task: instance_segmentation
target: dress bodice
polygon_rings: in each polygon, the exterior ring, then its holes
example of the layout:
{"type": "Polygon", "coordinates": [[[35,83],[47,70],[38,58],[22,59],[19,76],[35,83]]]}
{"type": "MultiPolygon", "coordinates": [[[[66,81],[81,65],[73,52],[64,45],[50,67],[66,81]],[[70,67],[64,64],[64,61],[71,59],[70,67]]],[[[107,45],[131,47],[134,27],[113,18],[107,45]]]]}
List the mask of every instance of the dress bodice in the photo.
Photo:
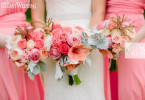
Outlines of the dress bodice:
{"type": "Polygon", "coordinates": [[[59,20],[65,20],[70,19],[68,20],[75,19],[90,19],[91,15],[91,0],[46,0],[47,12],[47,18],[53,17],[51,18],[59,20]]]}
{"type": "Polygon", "coordinates": [[[29,1],[31,0],[0,0],[0,16],[12,14],[17,13],[25,13],[25,12],[29,6],[29,1]]]}
{"type": "Polygon", "coordinates": [[[145,7],[145,0],[107,0],[107,13],[121,13],[119,12],[124,13],[140,14],[143,14],[145,7]]]}

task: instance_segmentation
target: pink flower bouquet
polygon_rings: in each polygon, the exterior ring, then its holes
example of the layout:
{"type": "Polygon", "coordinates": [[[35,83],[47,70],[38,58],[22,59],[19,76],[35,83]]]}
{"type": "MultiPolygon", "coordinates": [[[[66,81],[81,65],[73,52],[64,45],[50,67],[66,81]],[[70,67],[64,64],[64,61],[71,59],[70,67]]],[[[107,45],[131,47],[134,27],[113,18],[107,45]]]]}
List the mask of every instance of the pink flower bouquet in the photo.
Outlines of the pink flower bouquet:
{"type": "Polygon", "coordinates": [[[49,42],[48,41],[49,36],[44,36],[44,32],[43,29],[35,29],[32,27],[26,27],[23,29],[19,27],[17,27],[14,35],[12,36],[8,36],[7,39],[7,43],[6,45],[8,53],[9,58],[13,61],[16,66],[20,68],[24,68],[25,72],[28,72],[28,76],[33,80],[34,79],[34,75],[36,75],[40,73],[40,71],[44,72],[46,70],[46,66],[44,62],[42,61],[48,58],[48,52],[50,48],[45,42],[49,42]]]}
{"type": "Polygon", "coordinates": [[[100,52],[104,55],[102,56],[106,56],[111,59],[110,64],[110,71],[116,71],[118,70],[117,59],[113,58],[113,54],[119,54],[125,47],[125,43],[129,42],[133,39],[135,38],[135,34],[136,34],[135,30],[135,26],[131,24],[128,24],[129,19],[125,18],[124,15],[123,15],[122,19],[121,17],[117,15],[117,17],[112,17],[111,16],[110,21],[105,21],[97,25],[96,26],[97,30],[102,30],[102,32],[105,36],[106,37],[108,38],[109,42],[108,49],[106,50],[100,50],[100,52]],[[109,24],[107,26],[104,30],[103,28],[106,22],[107,23],[109,24]]]}
{"type": "Polygon", "coordinates": [[[56,24],[53,22],[49,20],[48,24],[48,28],[51,24],[52,25],[50,29],[49,27],[46,32],[51,33],[51,38],[52,36],[50,47],[49,53],[48,53],[50,57],[57,61],[56,66],[56,72],[55,77],[56,79],[60,79],[62,78],[64,73],[67,72],[69,81],[69,85],[73,85],[75,83],[77,85],[79,85],[81,82],[78,76],[78,70],[79,65],[84,63],[85,62],[87,57],[90,53],[91,49],[85,48],[81,42],[81,37],[83,29],[84,28],[80,28],[82,27],[77,26],[73,28],[68,26],[64,26],[64,27],[60,24],[56,24]],[[49,29],[49,32],[48,31],[49,29]]]}

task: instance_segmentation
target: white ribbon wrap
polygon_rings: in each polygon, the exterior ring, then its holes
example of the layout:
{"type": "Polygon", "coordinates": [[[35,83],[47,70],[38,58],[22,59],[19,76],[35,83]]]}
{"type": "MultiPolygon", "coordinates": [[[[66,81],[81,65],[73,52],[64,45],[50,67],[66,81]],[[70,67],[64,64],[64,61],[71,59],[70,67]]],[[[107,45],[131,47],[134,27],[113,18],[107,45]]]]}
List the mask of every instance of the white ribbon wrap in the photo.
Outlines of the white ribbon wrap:
{"type": "Polygon", "coordinates": [[[57,60],[56,67],[55,79],[61,79],[63,76],[63,72],[62,72],[60,64],[62,63],[62,62],[61,58],[58,62],[57,60]]]}
{"type": "Polygon", "coordinates": [[[70,72],[68,72],[68,74],[74,76],[72,75],[77,75],[79,70],[79,67],[77,67],[70,72]]]}
{"type": "Polygon", "coordinates": [[[91,66],[92,62],[91,63],[91,59],[88,55],[86,58],[86,64],[87,62],[88,66],[91,66]]]}

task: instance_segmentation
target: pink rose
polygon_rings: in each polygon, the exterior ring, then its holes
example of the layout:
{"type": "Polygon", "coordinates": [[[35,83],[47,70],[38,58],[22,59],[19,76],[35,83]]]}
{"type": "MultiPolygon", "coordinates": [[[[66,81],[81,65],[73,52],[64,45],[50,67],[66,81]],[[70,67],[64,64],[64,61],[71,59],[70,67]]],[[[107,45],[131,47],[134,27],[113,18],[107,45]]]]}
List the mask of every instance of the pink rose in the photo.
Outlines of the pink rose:
{"type": "Polygon", "coordinates": [[[74,27],[80,31],[83,31],[84,29],[82,27],[78,26],[74,27]]]}
{"type": "Polygon", "coordinates": [[[116,24],[112,22],[111,21],[108,25],[108,29],[111,30],[112,30],[112,28],[116,27],[116,24]]]}
{"type": "Polygon", "coordinates": [[[21,39],[20,42],[19,40],[17,44],[20,49],[25,49],[27,47],[27,43],[26,39],[21,39]]]}
{"type": "Polygon", "coordinates": [[[60,46],[61,44],[61,40],[57,37],[53,37],[51,43],[52,46],[60,46]]]}
{"type": "Polygon", "coordinates": [[[37,39],[44,39],[44,34],[40,31],[35,31],[31,33],[29,33],[29,35],[28,39],[31,40],[35,41],[37,39]]]}
{"type": "Polygon", "coordinates": [[[97,29],[99,30],[103,30],[104,29],[105,21],[102,22],[97,25],[97,29]]]}
{"type": "Polygon", "coordinates": [[[62,33],[59,37],[60,40],[62,41],[66,41],[68,36],[68,34],[66,33],[62,33]]]}
{"type": "Polygon", "coordinates": [[[40,60],[40,51],[37,49],[35,48],[31,50],[30,53],[30,57],[33,62],[36,63],[40,60]]]}
{"type": "Polygon", "coordinates": [[[26,55],[22,56],[21,62],[25,63],[28,62],[28,56],[24,56],[26,55]]]}
{"type": "Polygon", "coordinates": [[[62,43],[59,47],[59,52],[63,54],[63,55],[67,55],[69,51],[70,48],[66,42],[62,42],[62,43]]]}
{"type": "Polygon", "coordinates": [[[29,50],[25,49],[23,51],[25,56],[29,56],[30,53],[29,50]]]}
{"type": "Polygon", "coordinates": [[[80,37],[75,34],[71,34],[67,39],[68,44],[71,46],[73,46],[81,43],[81,37],[80,37]]]}
{"type": "Polygon", "coordinates": [[[57,28],[53,30],[52,33],[53,38],[54,37],[58,37],[63,33],[61,29],[59,28],[57,28]]]}
{"type": "Polygon", "coordinates": [[[38,50],[39,49],[43,48],[44,44],[44,41],[40,39],[39,39],[35,41],[35,46],[38,50]]]}
{"type": "Polygon", "coordinates": [[[59,48],[55,46],[51,46],[50,48],[49,55],[50,56],[54,59],[58,59],[61,55],[61,54],[58,49],[59,48]]]}
{"type": "Polygon", "coordinates": [[[61,29],[61,25],[59,24],[57,24],[53,26],[52,29],[53,30],[59,28],[61,29]]]}
{"type": "Polygon", "coordinates": [[[25,63],[16,61],[15,63],[16,67],[20,68],[21,67],[25,65],[25,63]]]}
{"type": "Polygon", "coordinates": [[[113,44],[111,37],[107,37],[109,41],[108,49],[109,48],[111,48],[113,44]]]}
{"type": "Polygon", "coordinates": [[[66,33],[71,34],[72,32],[72,28],[68,26],[64,26],[66,27],[62,27],[63,32],[66,33]]]}

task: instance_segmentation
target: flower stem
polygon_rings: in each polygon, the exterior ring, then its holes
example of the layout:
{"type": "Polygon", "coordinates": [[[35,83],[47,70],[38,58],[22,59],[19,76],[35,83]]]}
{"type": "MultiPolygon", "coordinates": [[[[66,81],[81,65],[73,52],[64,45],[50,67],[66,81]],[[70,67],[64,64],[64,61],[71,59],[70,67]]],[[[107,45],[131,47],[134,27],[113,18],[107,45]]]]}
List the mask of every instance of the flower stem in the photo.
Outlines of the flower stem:
{"type": "Polygon", "coordinates": [[[113,72],[116,71],[114,72],[118,71],[118,67],[117,60],[115,59],[111,59],[110,64],[110,72],[113,72]]]}
{"type": "Polygon", "coordinates": [[[74,80],[76,84],[76,85],[80,85],[81,82],[78,76],[79,75],[73,75],[74,80]]]}
{"type": "Polygon", "coordinates": [[[71,87],[74,83],[73,77],[70,75],[68,75],[69,81],[69,85],[71,85],[71,87]]]}

